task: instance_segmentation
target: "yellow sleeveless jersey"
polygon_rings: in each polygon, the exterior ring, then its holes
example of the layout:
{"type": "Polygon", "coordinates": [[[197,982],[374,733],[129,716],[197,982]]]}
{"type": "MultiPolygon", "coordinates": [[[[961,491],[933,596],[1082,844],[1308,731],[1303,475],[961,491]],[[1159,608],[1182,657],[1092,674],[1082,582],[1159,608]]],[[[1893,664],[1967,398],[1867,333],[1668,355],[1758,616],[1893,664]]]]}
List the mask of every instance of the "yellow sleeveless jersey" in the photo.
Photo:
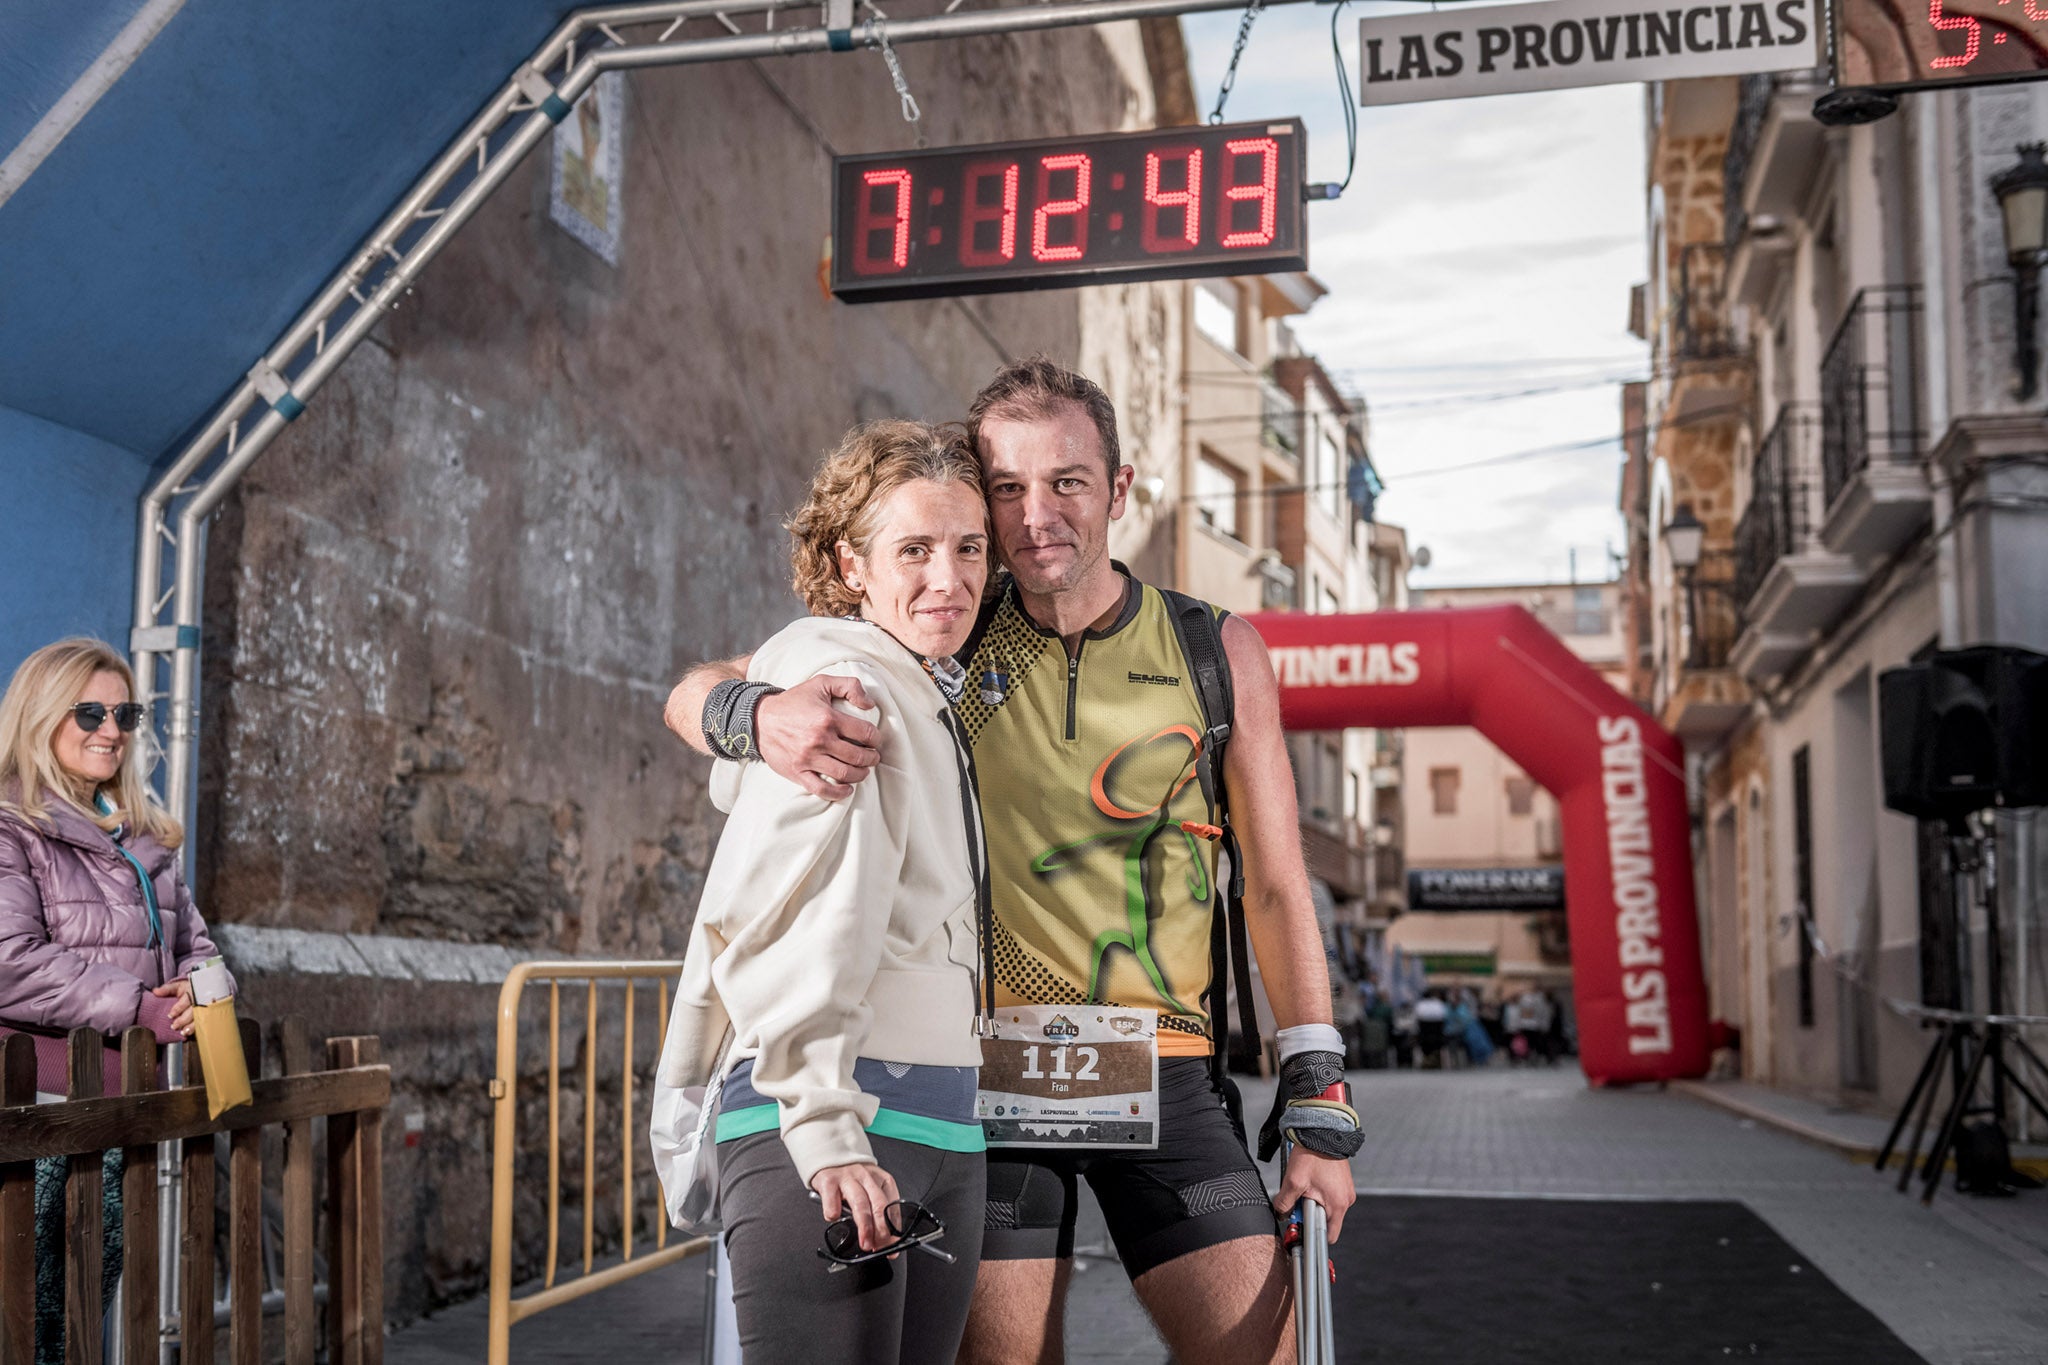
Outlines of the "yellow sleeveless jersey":
{"type": "Polygon", "coordinates": [[[973,744],[990,862],[995,918],[993,951],[998,1004],[1108,1004],[1159,1010],[1162,1055],[1206,1055],[1211,1049],[1202,997],[1209,984],[1216,845],[1182,828],[1181,822],[1214,825],[1214,809],[1197,760],[1204,730],[1200,699],[1159,590],[1136,583],[1112,626],[1086,635],[1071,661],[1060,638],[1029,619],[1010,584],[986,614],[968,654],[966,697],[959,709],[973,744]]]}

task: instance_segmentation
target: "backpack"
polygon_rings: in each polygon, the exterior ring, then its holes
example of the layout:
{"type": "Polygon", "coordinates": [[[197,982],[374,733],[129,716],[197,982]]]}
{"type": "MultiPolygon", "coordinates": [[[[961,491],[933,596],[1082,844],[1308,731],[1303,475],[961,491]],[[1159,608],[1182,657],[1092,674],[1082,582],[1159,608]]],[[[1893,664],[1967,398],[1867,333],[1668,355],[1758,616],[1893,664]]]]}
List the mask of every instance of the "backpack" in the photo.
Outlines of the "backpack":
{"type": "Polygon", "coordinates": [[[1227,1069],[1227,997],[1234,978],[1241,1036],[1255,1056],[1262,1050],[1251,980],[1249,946],[1243,911],[1244,881],[1241,852],[1229,815],[1223,764],[1234,716],[1234,697],[1228,660],[1220,637],[1221,620],[1207,603],[1171,589],[1161,588],[1178,644],[1193,679],[1201,705],[1205,730],[1200,775],[1221,829],[1221,850],[1228,863],[1228,877],[1222,884],[1211,932],[1211,985],[1206,1002],[1212,1026],[1211,1074],[1227,1097],[1233,1088],[1225,1085],[1227,1069]]]}

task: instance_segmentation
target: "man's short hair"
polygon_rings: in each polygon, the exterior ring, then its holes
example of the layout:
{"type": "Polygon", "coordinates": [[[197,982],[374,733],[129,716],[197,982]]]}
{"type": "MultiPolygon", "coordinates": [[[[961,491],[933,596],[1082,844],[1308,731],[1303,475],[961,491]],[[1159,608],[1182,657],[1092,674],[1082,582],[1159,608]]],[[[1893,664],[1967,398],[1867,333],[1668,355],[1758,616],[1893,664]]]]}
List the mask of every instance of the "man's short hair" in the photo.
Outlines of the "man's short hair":
{"type": "Polygon", "coordinates": [[[1041,354],[1007,364],[978,392],[969,409],[967,427],[977,453],[981,453],[980,435],[983,422],[991,417],[1030,421],[1051,417],[1065,404],[1077,405],[1096,428],[1109,476],[1114,477],[1120,466],[1120,449],[1115,408],[1107,394],[1094,382],[1041,354]]]}

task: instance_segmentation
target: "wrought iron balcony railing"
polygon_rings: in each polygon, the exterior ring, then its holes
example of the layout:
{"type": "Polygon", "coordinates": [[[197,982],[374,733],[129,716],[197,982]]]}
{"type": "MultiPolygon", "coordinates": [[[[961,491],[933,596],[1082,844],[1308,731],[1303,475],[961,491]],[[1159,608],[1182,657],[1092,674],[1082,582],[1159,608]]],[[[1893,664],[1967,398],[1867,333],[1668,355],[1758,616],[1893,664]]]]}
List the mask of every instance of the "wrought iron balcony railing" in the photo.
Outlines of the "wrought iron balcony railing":
{"type": "Polygon", "coordinates": [[[1681,248],[1679,279],[1673,319],[1672,358],[1678,361],[1703,361],[1731,359],[1743,353],[1724,296],[1726,248],[1720,243],[1698,242],[1681,248]]]}
{"type": "Polygon", "coordinates": [[[1819,92],[1831,82],[1826,71],[1804,70],[1744,76],[1739,79],[1737,113],[1730,130],[1724,162],[1724,241],[1730,254],[1741,242],[1747,229],[1747,212],[1744,206],[1746,185],[1773,100],[1781,92],[1819,92]]]}
{"type": "Polygon", "coordinates": [[[1745,613],[1772,567],[1781,559],[1811,547],[1815,538],[1813,505],[1820,481],[1818,462],[1819,413],[1809,404],[1787,404],[1755,455],[1749,501],[1736,527],[1734,578],[1735,599],[1739,610],[1745,613]]]}
{"type": "Polygon", "coordinates": [[[1918,285],[1869,286],[1855,296],[1827,349],[1822,366],[1822,462],[1825,504],[1831,507],[1842,490],[1875,461],[1882,464],[1910,463],[1922,456],[1926,439],[1919,399],[1921,368],[1920,329],[1921,297],[1918,285]]]}
{"type": "Polygon", "coordinates": [[[1301,405],[1287,391],[1271,380],[1261,380],[1261,437],[1267,446],[1292,460],[1300,460],[1303,420],[1301,405]]]}
{"type": "Polygon", "coordinates": [[[1735,590],[1735,553],[1726,549],[1705,551],[1689,580],[1685,600],[1686,607],[1684,667],[1691,672],[1728,667],[1730,654],[1740,630],[1740,616],[1735,590]]]}

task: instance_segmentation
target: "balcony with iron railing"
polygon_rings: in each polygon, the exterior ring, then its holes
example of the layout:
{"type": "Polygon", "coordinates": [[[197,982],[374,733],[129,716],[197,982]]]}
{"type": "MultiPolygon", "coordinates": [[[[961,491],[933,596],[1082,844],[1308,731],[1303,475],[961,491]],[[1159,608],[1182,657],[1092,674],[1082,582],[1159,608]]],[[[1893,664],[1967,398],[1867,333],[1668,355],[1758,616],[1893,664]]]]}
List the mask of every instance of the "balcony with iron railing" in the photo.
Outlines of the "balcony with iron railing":
{"type": "Polygon", "coordinates": [[[1364,896],[1369,892],[1368,865],[1371,851],[1355,825],[1336,833],[1311,819],[1304,818],[1299,825],[1307,867],[1311,875],[1325,881],[1337,895],[1355,898],[1364,896]]]}
{"type": "Polygon", "coordinates": [[[1812,100],[1830,85],[1825,69],[1742,76],[1723,165],[1723,231],[1729,269],[1729,300],[1760,304],[1788,257],[1789,239],[1754,229],[1801,212],[1825,150],[1825,129],[1812,117],[1812,100]]]}
{"type": "Polygon", "coordinates": [[[1734,727],[1748,707],[1748,692],[1730,664],[1742,623],[1735,590],[1736,556],[1730,548],[1706,550],[1693,570],[1680,572],[1679,613],[1659,675],[1657,710],[1665,725],[1689,744],[1715,741],[1734,727]]]}
{"type": "Polygon", "coordinates": [[[1733,583],[1736,601],[1745,615],[1767,576],[1779,561],[1813,543],[1812,505],[1818,485],[1818,413],[1809,404],[1786,404],[1759,448],[1752,464],[1750,499],[1737,523],[1733,583]]]}
{"type": "Polygon", "coordinates": [[[1924,463],[1928,435],[1920,404],[1922,298],[1917,284],[1867,287],[1856,295],[1829,344],[1822,363],[1822,459],[1825,518],[1820,535],[1830,550],[1869,557],[1890,553],[1928,523],[1931,501],[1924,463]]]}
{"type": "Polygon", "coordinates": [[[1744,352],[1726,303],[1724,291],[1726,248],[1719,242],[1694,242],[1681,247],[1677,295],[1673,302],[1673,324],[1669,359],[1679,362],[1716,361],[1740,357],[1744,352]]]}
{"type": "Polygon", "coordinates": [[[1817,536],[1822,487],[1819,449],[1821,418],[1814,404],[1787,404],[1758,450],[1752,466],[1750,498],[1736,525],[1732,581],[1734,602],[1740,617],[1740,630],[1730,662],[1753,681],[1773,677],[1810,648],[1816,634],[1852,600],[1862,581],[1853,559],[1828,551],[1817,536]]]}
{"type": "Polygon", "coordinates": [[[1726,294],[1725,248],[1719,242],[1694,242],[1679,248],[1678,271],[1659,360],[1663,374],[1663,391],[1658,402],[1662,424],[1675,428],[1718,418],[1732,423],[1743,410],[1752,379],[1747,348],[1735,325],[1726,294]]]}
{"type": "Polygon", "coordinates": [[[1685,628],[1685,668],[1696,671],[1726,668],[1742,621],[1734,592],[1734,555],[1732,550],[1706,551],[1692,575],[1687,596],[1685,628]]]}
{"type": "Polygon", "coordinates": [[[1303,414],[1301,404],[1286,390],[1270,379],[1262,379],[1260,384],[1261,398],[1261,438],[1266,447],[1287,461],[1299,465],[1303,434],[1303,414]]]}

